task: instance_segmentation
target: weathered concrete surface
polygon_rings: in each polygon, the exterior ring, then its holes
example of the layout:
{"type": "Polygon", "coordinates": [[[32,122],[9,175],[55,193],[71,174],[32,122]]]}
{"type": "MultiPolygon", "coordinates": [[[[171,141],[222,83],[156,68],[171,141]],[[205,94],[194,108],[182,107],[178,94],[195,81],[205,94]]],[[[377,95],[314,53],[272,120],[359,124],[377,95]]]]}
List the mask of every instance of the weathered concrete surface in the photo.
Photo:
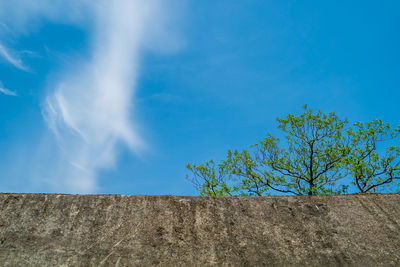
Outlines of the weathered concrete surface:
{"type": "Polygon", "coordinates": [[[77,195],[37,194],[0,194],[0,266],[147,266],[151,265],[174,266],[205,266],[209,265],[238,266],[282,265],[357,266],[400,266],[400,194],[387,194],[309,197],[269,197],[263,198],[219,197],[215,198],[160,196],[77,195]]]}

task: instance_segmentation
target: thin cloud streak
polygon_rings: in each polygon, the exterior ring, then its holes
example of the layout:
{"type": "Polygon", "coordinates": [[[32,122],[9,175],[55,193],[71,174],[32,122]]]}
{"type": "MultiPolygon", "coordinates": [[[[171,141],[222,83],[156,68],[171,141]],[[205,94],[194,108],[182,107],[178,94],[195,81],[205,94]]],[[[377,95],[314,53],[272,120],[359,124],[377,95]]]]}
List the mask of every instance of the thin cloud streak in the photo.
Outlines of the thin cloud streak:
{"type": "Polygon", "coordinates": [[[16,55],[10,52],[5,46],[0,43],[0,57],[2,57],[11,64],[15,67],[21,70],[28,71],[29,71],[29,68],[25,66],[20,58],[16,55]]]}
{"type": "Polygon", "coordinates": [[[17,96],[17,93],[14,91],[8,89],[4,87],[2,83],[0,81],[0,93],[2,93],[9,96],[17,96]]]}

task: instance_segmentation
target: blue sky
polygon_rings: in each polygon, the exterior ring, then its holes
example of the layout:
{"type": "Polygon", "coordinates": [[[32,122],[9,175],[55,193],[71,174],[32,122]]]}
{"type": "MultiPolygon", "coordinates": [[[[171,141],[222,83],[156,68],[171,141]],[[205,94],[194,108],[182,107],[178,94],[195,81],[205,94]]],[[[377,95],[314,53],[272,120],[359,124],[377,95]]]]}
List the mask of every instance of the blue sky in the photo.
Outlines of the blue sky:
{"type": "Polygon", "coordinates": [[[0,192],[44,192],[197,195],[196,189],[186,179],[185,163],[201,163],[210,159],[223,159],[227,149],[241,149],[259,141],[267,132],[276,133],[275,117],[301,112],[300,106],[304,104],[328,112],[332,111],[353,121],[368,121],[377,117],[394,125],[399,125],[400,71],[399,1],[257,1],[241,0],[200,1],[116,0],[84,1],[17,0],[0,2],[0,192]]]}

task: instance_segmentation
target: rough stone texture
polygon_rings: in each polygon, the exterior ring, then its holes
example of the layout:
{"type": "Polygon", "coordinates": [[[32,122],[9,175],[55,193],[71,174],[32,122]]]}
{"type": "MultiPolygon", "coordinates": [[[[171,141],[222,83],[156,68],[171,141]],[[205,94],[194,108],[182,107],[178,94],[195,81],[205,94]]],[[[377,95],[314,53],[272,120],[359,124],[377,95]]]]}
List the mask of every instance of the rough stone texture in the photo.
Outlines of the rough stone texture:
{"type": "Polygon", "coordinates": [[[255,266],[276,265],[280,266],[297,265],[335,266],[400,266],[400,194],[382,194],[309,197],[209,197],[146,196],[33,194],[0,194],[0,266],[147,266],[151,265],[172,266],[255,266]]]}

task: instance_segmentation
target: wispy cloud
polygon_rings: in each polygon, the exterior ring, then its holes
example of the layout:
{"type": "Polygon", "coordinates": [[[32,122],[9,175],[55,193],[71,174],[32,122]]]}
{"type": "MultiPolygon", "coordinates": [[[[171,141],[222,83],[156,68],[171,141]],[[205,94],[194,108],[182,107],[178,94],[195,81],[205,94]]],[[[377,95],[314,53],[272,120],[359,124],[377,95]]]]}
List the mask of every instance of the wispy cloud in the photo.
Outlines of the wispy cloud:
{"type": "Polygon", "coordinates": [[[4,58],[7,61],[15,67],[17,68],[25,71],[29,71],[29,68],[23,64],[22,60],[14,53],[12,52],[8,49],[2,44],[0,42],[0,57],[4,58]]]}
{"type": "MultiPolygon", "coordinates": [[[[97,177],[99,170],[115,166],[119,145],[126,145],[132,152],[139,153],[147,147],[138,134],[139,126],[135,121],[133,101],[137,84],[140,62],[143,51],[162,51],[174,50],[178,47],[175,38],[170,36],[169,10],[163,0],[107,0],[91,1],[87,0],[51,1],[16,0],[23,8],[19,10],[12,9],[18,16],[11,17],[22,30],[29,26],[28,19],[37,16],[44,16],[54,21],[70,22],[88,29],[92,37],[90,54],[84,59],[72,59],[73,67],[55,75],[58,77],[52,84],[43,106],[43,115],[49,127],[57,138],[62,152],[60,157],[66,164],[56,164],[59,171],[53,171],[59,178],[51,182],[58,191],[82,193],[94,192],[97,188],[97,177]],[[68,7],[71,12],[68,19],[63,16],[68,7]]],[[[2,46],[0,52],[4,58],[17,67],[24,67],[21,61],[14,57],[2,46]]],[[[173,0],[167,3],[172,6],[173,0]]]]}
{"type": "Polygon", "coordinates": [[[3,86],[2,82],[0,82],[0,93],[2,93],[6,95],[13,96],[17,96],[17,93],[14,91],[8,89],[3,86]]]}

